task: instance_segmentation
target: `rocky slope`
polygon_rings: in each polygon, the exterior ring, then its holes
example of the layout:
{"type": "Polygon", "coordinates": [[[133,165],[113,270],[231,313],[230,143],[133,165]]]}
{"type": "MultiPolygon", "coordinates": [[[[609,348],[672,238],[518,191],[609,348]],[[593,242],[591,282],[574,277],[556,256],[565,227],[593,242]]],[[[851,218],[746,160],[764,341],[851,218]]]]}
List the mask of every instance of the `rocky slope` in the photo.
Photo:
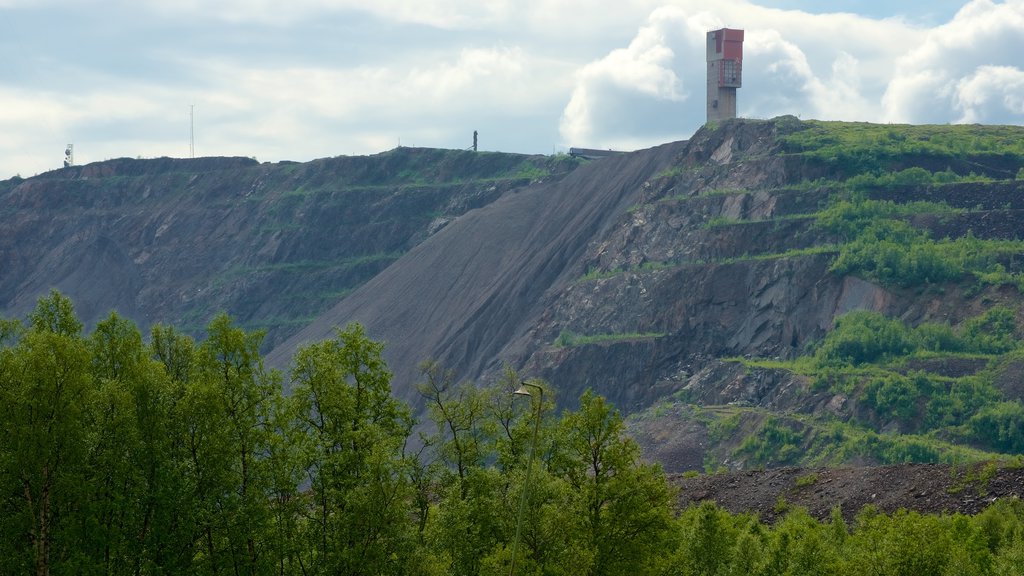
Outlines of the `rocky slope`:
{"type": "Polygon", "coordinates": [[[607,234],[637,196],[650,175],[666,168],[685,146],[679,143],[589,163],[562,179],[517,190],[480,209],[467,213],[414,249],[268,355],[268,362],[282,366],[301,343],[327,338],[337,325],[355,321],[363,323],[370,335],[388,342],[385,354],[396,377],[394,387],[397,394],[408,401],[416,403],[417,364],[426,359],[434,359],[466,379],[479,378],[517,359],[508,349],[548,345],[529,336],[549,310],[551,298],[574,281],[589,243],[607,234]]]}
{"type": "MultiPolygon", "coordinates": [[[[585,388],[594,388],[629,414],[674,397],[700,405],[740,404],[774,410],[822,410],[842,399],[804,394],[807,382],[782,371],[752,371],[721,358],[742,357],[792,358],[825,335],[837,316],[855,309],[877,310],[915,324],[934,319],[957,323],[983,307],[978,301],[1000,297],[998,289],[976,296],[968,306],[952,286],[950,294],[922,297],[918,290],[894,289],[855,276],[830,273],[834,252],[814,250],[832,241],[805,216],[823,207],[835,189],[828,180],[846,177],[832,162],[786,153],[781,135],[799,125],[793,118],[769,122],[738,121],[696,134],[693,140],[590,163],[559,182],[518,192],[466,216],[413,251],[270,354],[272,361],[281,365],[300,342],[325,338],[336,324],[355,320],[367,324],[370,333],[387,341],[398,393],[413,402],[417,362],[434,358],[466,378],[488,381],[505,363],[554,384],[560,405],[571,405],[585,388]],[[721,219],[738,225],[715,225],[721,219]]],[[[1024,228],[1018,209],[1020,181],[904,187],[896,192],[897,201],[936,200],[977,209],[952,217],[918,219],[937,234],[958,235],[970,230],[982,237],[1016,238],[1024,228]]],[[[700,468],[707,452],[699,448],[708,428],[700,423],[677,424],[670,418],[652,418],[636,423],[637,437],[650,439],[648,453],[674,470],[700,468]],[[690,426],[693,437],[679,431],[690,426]]],[[[896,157],[887,168],[894,171],[916,166],[954,166],[961,171],[986,169],[997,178],[1019,166],[1003,158],[931,157],[896,157]]],[[[1014,301],[1014,290],[1000,292],[1014,301]]],[[[877,194],[893,198],[892,189],[877,194]]]]}
{"type": "MultiPolygon", "coordinates": [[[[652,175],[634,197],[636,204],[620,216],[608,235],[593,241],[574,269],[578,276],[551,299],[545,319],[533,329],[540,341],[553,344],[563,330],[580,335],[650,335],[646,337],[613,339],[587,346],[535,346],[525,353],[527,369],[565,386],[567,396],[574,397],[587,385],[603,390],[621,407],[639,408],[680,389],[700,405],[739,402],[772,407],[785,395],[785,382],[753,377],[743,381],[719,358],[748,356],[791,358],[825,335],[838,315],[856,309],[877,310],[915,324],[935,318],[957,323],[973,311],[952,294],[922,298],[919,291],[888,288],[855,276],[831,273],[834,251],[814,252],[832,240],[806,216],[824,206],[833,190],[827,182],[800,188],[793,187],[823,177],[842,177],[826,162],[815,162],[785,154],[778,135],[783,122],[736,122],[730,129],[698,134],[674,161],[675,173],[652,175]]],[[[956,207],[979,207],[978,211],[949,219],[921,219],[939,235],[963,235],[970,229],[977,237],[1018,238],[1024,235],[1022,181],[903,189],[898,202],[937,198],[956,207]]],[[[905,158],[890,170],[909,167],[905,158]]],[[[878,194],[893,198],[888,189],[878,194]]]]}
{"type": "Polygon", "coordinates": [[[154,322],[170,323],[198,337],[213,314],[226,310],[245,327],[266,329],[269,349],[453,219],[539,178],[558,178],[576,165],[569,160],[517,155],[402,148],[374,156],[329,158],[306,163],[261,164],[246,158],[115,160],[54,171],[31,179],[0,181],[0,314],[16,317],[30,309],[38,296],[55,287],[74,299],[79,314],[89,326],[113,309],[135,320],[144,330],[154,322]]]}
{"type": "MultiPolygon", "coordinates": [[[[764,433],[766,423],[782,417],[806,450],[821,443],[823,418],[856,423],[875,432],[902,431],[906,424],[866,409],[860,384],[818,385],[797,370],[765,365],[803,356],[831,332],[836,318],[852,310],[873,310],[912,326],[933,321],[956,327],[1001,303],[1020,313],[1021,293],[1013,284],[1022,267],[1015,241],[1024,237],[1024,154],[1016,151],[1024,131],[1018,128],[830,126],[781,118],[769,121],[737,120],[703,128],[688,141],[582,163],[565,158],[404,149],[370,157],[327,159],[304,164],[258,164],[247,159],[113,161],[0,184],[0,311],[7,315],[24,312],[39,293],[54,285],[72,296],[89,323],[113,307],[142,323],[171,322],[197,333],[213,312],[224,308],[248,327],[267,327],[268,364],[284,369],[298,345],[328,337],[340,324],[361,321],[370,336],[384,341],[397,395],[416,405],[417,364],[431,358],[464,378],[487,384],[507,365],[552,383],[560,406],[570,405],[589,387],[631,415],[631,430],[649,455],[673,471],[761,466],[738,451],[744,439],[764,433]],[[820,214],[852,190],[860,197],[910,207],[901,218],[934,237],[1011,240],[996,259],[1005,281],[981,281],[970,274],[940,282],[894,285],[865,274],[837,272],[833,265],[846,238],[817,224],[820,214]]],[[[1022,398],[1018,375],[1024,362],[989,358],[926,360],[903,373],[925,372],[945,384],[986,371],[1007,402],[1022,398]]]]}

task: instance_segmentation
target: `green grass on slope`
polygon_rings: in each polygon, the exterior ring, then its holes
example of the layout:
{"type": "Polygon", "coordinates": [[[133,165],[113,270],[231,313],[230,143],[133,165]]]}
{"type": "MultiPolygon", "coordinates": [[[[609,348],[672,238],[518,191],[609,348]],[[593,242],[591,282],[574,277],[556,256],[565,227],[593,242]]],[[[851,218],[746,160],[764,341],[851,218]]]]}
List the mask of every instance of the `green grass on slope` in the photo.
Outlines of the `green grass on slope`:
{"type": "Polygon", "coordinates": [[[729,453],[711,450],[708,467],[724,456],[743,461],[747,467],[789,465],[817,465],[867,461],[881,463],[919,462],[948,463],[1015,458],[1024,453],[1024,405],[1017,398],[1006,398],[995,382],[1001,367],[1024,362],[1024,352],[1014,309],[997,306],[954,327],[943,323],[925,323],[913,328],[875,312],[859,311],[841,317],[832,331],[809,353],[792,361],[734,359],[752,369],[771,369],[789,371],[802,376],[808,382],[805,394],[843,395],[849,407],[843,412],[773,414],[759,408],[735,407],[727,413],[711,419],[711,439],[734,445],[729,453]],[[989,367],[967,376],[951,377],[906,368],[914,360],[983,361],[989,367]],[[754,424],[745,428],[738,425],[740,417],[753,418],[754,424]]]}
{"type": "Polygon", "coordinates": [[[577,334],[567,330],[563,330],[556,339],[554,343],[555,347],[561,347],[568,348],[587,345],[605,343],[612,343],[637,340],[646,340],[658,338],[665,336],[665,333],[646,332],[644,333],[635,332],[625,333],[609,333],[585,335],[577,334]]]}
{"type": "Polygon", "coordinates": [[[917,125],[899,125],[822,121],[811,120],[794,124],[788,133],[780,137],[786,152],[830,160],[855,160],[862,163],[885,158],[912,155],[948,156],[1006,155],[1024,158],[1024,129],[1013,126],[917,125]]]}

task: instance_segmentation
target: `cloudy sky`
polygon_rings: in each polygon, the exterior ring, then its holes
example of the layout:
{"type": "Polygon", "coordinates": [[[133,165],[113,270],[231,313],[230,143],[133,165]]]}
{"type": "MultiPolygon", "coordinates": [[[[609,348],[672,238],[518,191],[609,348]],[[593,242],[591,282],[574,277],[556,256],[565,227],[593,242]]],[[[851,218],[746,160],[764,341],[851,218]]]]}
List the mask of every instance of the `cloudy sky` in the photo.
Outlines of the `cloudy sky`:
{"type": "Polygon", "coordinates": [[[738,96],[740,116],[766,118],[787,113],[809,118],[882,122],[1024,124],[1024,0],[862,0],[47,0],[0,0],[0,179],[37,174],[61,166],[66,143],[74,143],[77,164],[119,157],[189,157],[193,124],[195,156],[238,155],[271,161],[376,153],[399,145],[466,148],[478,129],[481,149],[547,154],[574,146],[633,149],[688,137],[704,122],[705,31],[725,26],[746,29],[743,87],[738,96]]]}

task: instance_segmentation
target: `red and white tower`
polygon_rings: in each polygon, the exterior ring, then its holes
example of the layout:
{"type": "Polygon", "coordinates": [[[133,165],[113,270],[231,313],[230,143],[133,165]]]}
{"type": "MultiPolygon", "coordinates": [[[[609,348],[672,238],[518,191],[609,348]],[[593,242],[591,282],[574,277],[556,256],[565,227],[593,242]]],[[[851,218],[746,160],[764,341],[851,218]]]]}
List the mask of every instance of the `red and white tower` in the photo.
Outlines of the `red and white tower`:
{"type": "Polygon", "coordinates": [[[707,32],[707,63],[708,67],[707,88],[707,122],[736,117],[736,89],[741,87],[742,75],[742,45],[744,37],[744,30],[724,29],[707,32]]]}

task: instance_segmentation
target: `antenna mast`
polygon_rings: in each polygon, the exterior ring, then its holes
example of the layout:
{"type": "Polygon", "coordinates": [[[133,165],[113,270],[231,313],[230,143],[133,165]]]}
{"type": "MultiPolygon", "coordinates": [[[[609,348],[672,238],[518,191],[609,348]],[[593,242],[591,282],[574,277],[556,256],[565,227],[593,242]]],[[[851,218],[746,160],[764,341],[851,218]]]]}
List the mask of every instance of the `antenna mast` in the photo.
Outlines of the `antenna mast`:
{"type": "Polygon", "coordinates": [[[190,104],[190,157],[194,159],[194,104],[190,104]]]}
{"type": "Polygon", "coordinates": [[[66,148],[65,152],[64,167],[69,167],[74,166],[73,144],[69,143],[66,148]]]}

